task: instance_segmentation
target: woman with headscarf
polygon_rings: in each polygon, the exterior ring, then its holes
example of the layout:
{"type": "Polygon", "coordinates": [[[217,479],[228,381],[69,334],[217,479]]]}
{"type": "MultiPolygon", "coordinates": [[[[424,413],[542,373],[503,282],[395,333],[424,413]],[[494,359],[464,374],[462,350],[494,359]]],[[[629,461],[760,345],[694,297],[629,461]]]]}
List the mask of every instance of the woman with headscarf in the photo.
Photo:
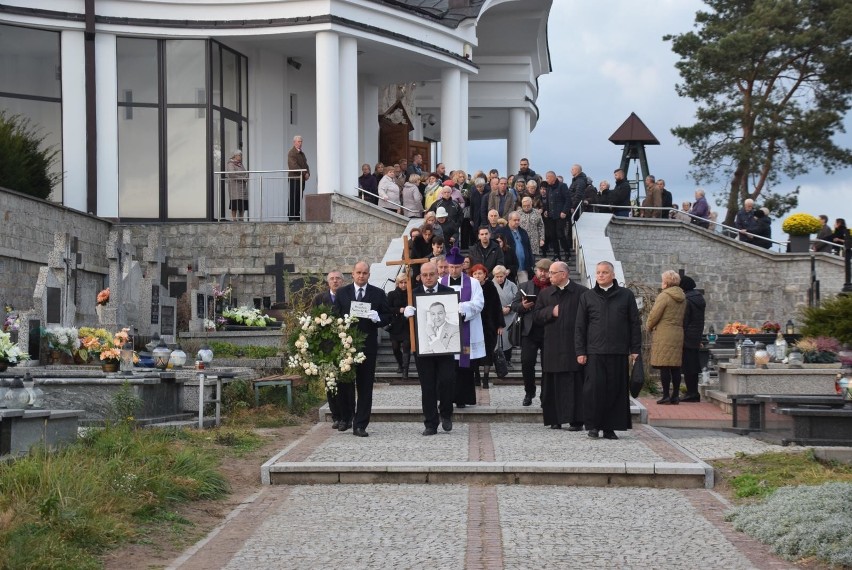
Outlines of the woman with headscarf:
{"type": "Polygon", "coordinates": [[[681,379],[680,369],[682,362],[684,335],[685,294],[680,287],[680,275],[672,270],[666,270],[661,277],[661,292],[657,297],[649,315],[646,325],[647,330],[652,333],[651,365],[659,370],[664,395],[656,404],[678,404],[681,379]]]}
{"type": "Polygon", "coordinates": [[[698,380],[700,371],[699,354],[704,327],[706,302],[702,294],[696,290],[696,284],[693,278],[684,275],[680,281],[680,287],[685,293],[685,311],[683,323],[684,333],[682,361],[681,370],[686,386],[686,392],[680,400],[682,402],[700,402],[700,397],[698,390],[698,380]]]}
{"type": "Polygon", "coordinates": [[[248,207],[248,199],[247,186],[248,176],[242,161],[243,155],[242,151],[238,149],[233,152],[226,165],[226,176],[228,180],[228,186],[231,214],[232,221],[243,221],[244,211],[247,215],[248,207]]]}
{"type": "Polygon", "coordinates": [[[510,328],[514,326],[515,320],[517,314],[512,310],[511,306],[518,292],[518,286],[508,279],[508,271],[504,265],[496,265],[492,271],[493,280],[492,281],[499,295],[503,318],[504,328],[501,336],[502,340],[503,350],[507,362],[511,367],[511,359],[513,346],[510,337],[510,328]]]}

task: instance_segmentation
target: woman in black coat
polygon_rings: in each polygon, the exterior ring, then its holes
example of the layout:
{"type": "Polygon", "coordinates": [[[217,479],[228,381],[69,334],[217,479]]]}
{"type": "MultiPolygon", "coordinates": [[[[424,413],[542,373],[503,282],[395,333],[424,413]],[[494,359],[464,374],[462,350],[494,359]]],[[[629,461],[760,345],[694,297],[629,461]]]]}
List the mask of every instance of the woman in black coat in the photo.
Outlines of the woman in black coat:
{"type": "Polygon", "coordinates": [[[402,379],[408,379],[411,352],[408,319],[404,317],[403,312],[408,303],[407,293],[408,279],[405,273],[399,273],[395,279],[396,288],[387,295],[388,303],[392,313],[391,321],[387,328],[391,341],[394,356],[398,364],[397,373],[402,373],[402,379]]]}
{"type": "Polygon", "coordinates": [[[486,354],[485,358],[480,359],[475,368],[476,374],[480,365],[484,366],[484,373],[481,379],[482,388],[489,388],[489,373],[498,336],[502,334],[504,323],[501,300],[498,291],[492,282],[488,278],[488,270],[483,264],[475,264],[469,271],[469,275],[481,283],[484,299],[484,305],[481,315],[486,354]]]}
{"type": "Polygon", "coordinates": [[[360,197],[364,200],[374,204],[378,204],[378,182],[374,174],[371,172],[370,165],[365,163],[361,166],[362,173],[358,180],[359,188],[370,193],[361,193],[360,197]]]}
{"type": "Polygon", "coordinates": [[[686,394],[680,398],[680,402],[700,402],[700,397],[698,390],[698,379],[700,371],[699,352],[703,335],[705,316],[706,302],[702,294],[696,290],[695,280],[688,276],[682,276],[680,286],[685,294],[684,335],[682,365],[681,369],[686,385],[686,394]]]}
{"type": "Polygon", "coordinates": [[[519,262],[513,247],[508,244],[503,233],[497,233],[495,238],[504,256],[504,265],[508,271],[508,279],[514,283],[517,283],[517,275],[519,268],[519,262]]]}
{"type": "Polygon", "coordinates": [[[848,230],[846,224],[845,219],[841,218],[837,218],[835,222],[835,229],[829,240],[838,244],[835,248],[835,253],[842,255],[844,254],[844,249],[845,239],[848,233],[848,230]]]}

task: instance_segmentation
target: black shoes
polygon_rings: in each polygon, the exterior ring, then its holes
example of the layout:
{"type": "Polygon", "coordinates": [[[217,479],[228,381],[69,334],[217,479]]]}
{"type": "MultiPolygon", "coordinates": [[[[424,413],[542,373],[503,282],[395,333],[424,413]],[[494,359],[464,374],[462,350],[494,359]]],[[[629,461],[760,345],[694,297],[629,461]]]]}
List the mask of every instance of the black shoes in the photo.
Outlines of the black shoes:
{"type": "Polygon", "coordinates": [[[401,364],[398,364],[396,371],[397,374],[399,374],[403,372],[403,368],[401,364]]]}
{"type": "Polygon", "coordinates": [[[525,407],[531,406],[532,402],[532,398],[527,396],[523,400],[522,405],[525,407]]]}
{"type": "Polygon", "coordinates": [[[567,429],[567,431],[573,432],[577,432],[582,430],[582,425],[570,425],[567,429]]]}
{"type": "Polygon", "coordinates": [[[603,432],[603,436],[601,436],[605,439],[611,440],[615,440],[619,439],[615,432],[611,430],[604,430],[603,432]]]}
{"type": "Polygon", "coordinates": [[[563,429],[562,428],[561,424],[554,424],[550,426],[550,429],[559,430],[563,429]]]}
{"type": "Polygon", "coordinates": [[[670,404],[670,398],[669,396],[665,396],[655,402],[659,405],[666,405],[670,404]]]}
{"type": "Polygon", "coordinates": [[[442,428],[445,432],[449,432],[451,431],[453,427],[453,423],[451,418],[442,418],[442,423],[441,421],[442,428]]]}
{"type": "Polygon", "coordinates": [[[455,405],[457,408],[462,409],[466,407],[466,405],[464,404],[459,403],[455,405]]]}
{"type": "Polygon", "coordinates": [[[352,426],[352,422],[340,421],[339,424],[338,429],[340,432],[344,432],[349,430],[352,426]]]}
{"type": "Polygon", "coordinates": [[[598,438],[599,436],[599,431],[596,429],[592,429],[588,430],[588,437],[593,438],[598,438]]]}
{"type": "Polygon", "coordinates": [[[356,428],[353,430],[353,434],[358,437],[368,437],[369,435],[365,430],[364,428],[356,428]]]}
{"type": "Polygon", "coordinates": [[[429,436],[436,435],[437,433],[437,428],[426,428],[422,433],[423,436],[429,436]]]}
{"type": "Polygon", "coordinates": [[[700,402],[700,394],[696,393],[694,394],[686,393],[681,399],[680,397],[680,402],[685,403],[695,403],[700,402]]]}
{"type": "Polygon", "coordinates": [[[331,426],[333,430],[335,430],[339,429],[340,425],[340,420],[334,420],[331,426]]]}
{"type": "Polygon", "coordinates": [[[669,404],[672,405],[678,405],[680,401],[680,399],[676,396],[672,396],[669,401],[669,404]]]}

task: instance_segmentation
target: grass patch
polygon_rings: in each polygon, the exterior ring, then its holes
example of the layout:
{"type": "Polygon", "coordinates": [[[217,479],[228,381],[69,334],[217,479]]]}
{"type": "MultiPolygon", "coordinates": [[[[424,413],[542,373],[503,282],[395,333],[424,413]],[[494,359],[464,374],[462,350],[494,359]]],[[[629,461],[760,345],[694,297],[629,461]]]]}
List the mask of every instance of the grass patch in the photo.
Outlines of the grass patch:
{"type": "Polygon", "coordinates": [[[0,466],[0,568],[100,568],[97,555],[107,549],[136,537],[140,526],[170,517],[169,507],[184,501],[219,498],[228,491],[227,482],[217,469],[218,462],[214,454],[208,450],[191,445],[177,431],[135,430],[125,424],[115,424],[101,430],[92,430],[77,442],[57,452],[50,452],[36,448],[27,456],[0,466]]]}
{"type": "Polygon", "coordinates": [[[731,486],[734,496],[738,499],[763,498],[771,494],[777,489],[784,486],[815,485],[836,481],[852,482],[852,466],[833,462],[822,462],[815,458],[811,449],[801,453],[767,453],[756,455],[738,454],[735,459],[712,461],[713,466],[719,470],[727,483],[731,486]]]}
{"type": "Polygon", "coordinates": [[[264,444],[264,438],[248,429],[239,427],[228,426],[204,430],[184,430],[184,437],[197,445],[208,447],[218,446],[234,456],[241,456],[258,449],[264,444]]]}
{"type": "Polygon", "coordinates": [[[274,346],[238,345],[232,343],[217,341],[212,341],[208,344],[218,358],[243,358],[260,359],[278,356],[279,348],[274,346]]]}

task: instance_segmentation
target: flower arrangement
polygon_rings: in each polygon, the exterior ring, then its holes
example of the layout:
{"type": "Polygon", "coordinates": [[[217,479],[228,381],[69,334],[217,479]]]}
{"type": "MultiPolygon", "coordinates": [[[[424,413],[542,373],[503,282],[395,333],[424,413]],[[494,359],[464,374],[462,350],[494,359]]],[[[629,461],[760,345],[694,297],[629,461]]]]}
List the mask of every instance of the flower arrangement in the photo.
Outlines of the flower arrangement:
{"type": "Polygon", "coordinates": [[[818,218],[806,213],[795,213],[784,220],[782,224],[782,229],[784,232],[794,236],[804,236],[819,232],[823,224],[818,218]]]}
{"type": "Polygon", "coordinates": [[[102,306],[107,305],[110,299],[110,291],[109,286],[98,293],[96,301],[97,305],[102,306]]]}
{"type": "Polygon", "coordinates": [[[223,311],[222,315],[223,317],[243,326],[267,326],[277,321],[273,318],[262,314],[260,310],[253,308],[249,308],[245,306],[235,308],[228,308],[223,311]]]}
{"type": "Polygon", "coordinates": [[[221,330],[228,321],[223,317],[219,316],[214,319],[204,319],[203,324],[205,331],[210,332],[221,330]]]}
{"type": "Polygon", "coordinates": [[[804,358],[804,363],[831,363],[838,362],[837,354],[841,348],[839,341],[833,338],[821,336],[819,337],[804,337],[798,340],[795,345],[802,353],[804,358]]]}
{"type": "Polygon", "coordinates": [[[780,332],[781,328],[780,324],[776,322],[766,321],[761,327],[762,332],[767,333],[776,333],[780,332]]]}
{"type": "Polygon", "coordinates": [[[230,295],[232,291],[232,288],[229,284],[225,289],[221,289],[215,285],[213,287],[213,295],[214,299],[221,299],[228,295],[230,295]]]}
{"type": "Polygon", "coordinates": [[[732,335],[741,334],[756,334],[760,332],[757,328],[751,327],[743,323],[737,322],[733,322],[725,325],[721,333],[722,334],[734,334],[732,335]]]}
{"type": "Polygon", "coordinates": [[[10,331],[15,331],[19,330],[20,323],[20,319],[18,315],[13,313],[15,309],[10,305],[5,305],[4,308],[5,313],[4,321],[2,326],[2,330],[7,332],[10,331]]]}
{"type": "Polygon", "coordinates": [[[350,383],[354,381],[355,373],[354,366],[363,362],[366,357],[360,350],[364,341],[364,334],[356,328],[351,328],[352,324],[357,322],[357,318],[351,317],[339,318],[332,315],[329,306],[314,307],[310,314],[302,313],[298,320],[298,327],[289,334],[287,345],[289,354],[288,367],[291,372],[302,375],[309,380],[319,379],[324,390],[335,394],[339,383],[350,383]]]}
{"type": "Polygon", "coordinates": [[[23,360],[27,360],[30,356],[20,348],[18,344],[11,342],[11,336],[9,332],[0,331],[0,362],[8,365],[9,364],[14,365],[23,360]]]}
{"type": "Polygon", "coordinates": [[[81,327],[78,332],[80,340],[80,348],[77,349],[77,354],[83,362],[88,362],[91,357],[100,353],[102,349],[111,342],[112,336],[106,329],[101,328],[81,327]]]}
{"type": "Polygon", "coordinates": [[[51,349],[60,351],[72,356],[76,350],[80,347],[80,340],[78,336],[78,329],[73,327],[52,327],[45,330],[45,335],[51,349]]]}

